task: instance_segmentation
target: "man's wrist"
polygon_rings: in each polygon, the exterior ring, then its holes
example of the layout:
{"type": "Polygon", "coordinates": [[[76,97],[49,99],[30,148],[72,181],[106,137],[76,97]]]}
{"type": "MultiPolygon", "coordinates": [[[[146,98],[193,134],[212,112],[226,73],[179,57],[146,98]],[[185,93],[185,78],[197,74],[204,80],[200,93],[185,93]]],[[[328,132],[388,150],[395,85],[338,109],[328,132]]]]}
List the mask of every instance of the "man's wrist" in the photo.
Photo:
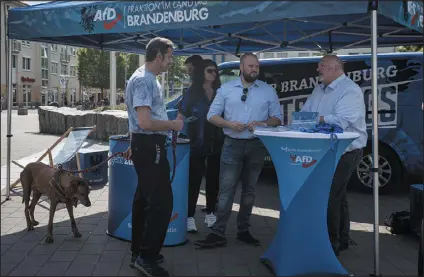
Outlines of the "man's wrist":
{"type": "Polygon", "coordinates": [[[176,123],[175,120],[170,120],[169,123],[170,123],[169,126],[170,131],[173,131],[176,123]]]}

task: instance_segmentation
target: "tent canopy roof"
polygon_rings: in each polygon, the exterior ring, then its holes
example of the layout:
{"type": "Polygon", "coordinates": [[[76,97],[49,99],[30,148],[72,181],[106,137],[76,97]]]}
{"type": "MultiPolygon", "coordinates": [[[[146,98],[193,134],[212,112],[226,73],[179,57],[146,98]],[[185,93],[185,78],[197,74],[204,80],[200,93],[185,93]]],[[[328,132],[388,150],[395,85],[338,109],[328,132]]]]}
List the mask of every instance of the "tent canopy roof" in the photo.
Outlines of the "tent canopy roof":
{"type": "MultiPolygon", "coordinates": [[[[59,1],[9,10],[8,22],[10,38],[126,52],[143,53],[147,42],[152,38],[158,36],[167,37],[175,43],[175,52],[180,55],[197,54],[236,54],[244,52],[265,52],[299,50],[326,51],[335,51],[345,48],[369,47],[371,38],[369,5],[368,1],[301,1],[247,1],[145,1],[141,2],[95,1],[59,1]]],[[[378,7],[378,46],[422,45],[422,28],[423,6],[421,1],[382,1],[378,7]]]]}

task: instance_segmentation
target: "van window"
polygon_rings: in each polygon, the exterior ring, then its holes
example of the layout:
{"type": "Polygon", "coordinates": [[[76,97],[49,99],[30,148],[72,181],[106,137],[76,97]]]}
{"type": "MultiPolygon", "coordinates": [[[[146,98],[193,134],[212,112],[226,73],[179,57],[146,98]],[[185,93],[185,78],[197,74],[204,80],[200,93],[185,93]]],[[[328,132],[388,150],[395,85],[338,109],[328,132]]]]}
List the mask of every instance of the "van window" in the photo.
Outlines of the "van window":
{"type": "Polygon", "coordinates": [[[239,78],[240,74],[240,70],[237,66],[237,68],[227,68],[219,71],[221,83],[223,84],[229,81],[231,81],[239,78]]]}

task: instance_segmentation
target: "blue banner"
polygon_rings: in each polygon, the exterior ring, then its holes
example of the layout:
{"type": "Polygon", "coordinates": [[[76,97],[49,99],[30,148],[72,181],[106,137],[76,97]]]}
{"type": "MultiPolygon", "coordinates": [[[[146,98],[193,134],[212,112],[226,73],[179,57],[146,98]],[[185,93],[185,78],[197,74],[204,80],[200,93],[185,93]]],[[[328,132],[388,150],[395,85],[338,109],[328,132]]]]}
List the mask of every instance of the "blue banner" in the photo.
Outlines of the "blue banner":
{"type": "Polygon", "coordinates": [[[405,26],[418,32],[423,33],[423,1],[381,1],[379,4],[379,12],[384,15],[405,26]]]}
{"type": "MultiPolygon", "coordinates": [[[[345,14],[348,9],[350,14],[366,13],[366,3],[357,2],[337,3],[314,1],[307,2],[297,1],[193,1],[99,1],[90,2],[86,1],[59,1],[25,8],[15,8],[10,11],[8,20],[10,29],[10,35],[15,38],[29,38],[67,36],[93,34],[104,34],[135,33],[143,31],[153,31],[161,29],[171,29],[191,28],[206,26],[241,23],[254,21],[258,22],[276,19],[305,17],[315,16],[340,15],[345,14]],[[305,4],[309,7],[306,15],[305,4]]],[[[229,28],[226,33],[237,30],[229,28]]]]}

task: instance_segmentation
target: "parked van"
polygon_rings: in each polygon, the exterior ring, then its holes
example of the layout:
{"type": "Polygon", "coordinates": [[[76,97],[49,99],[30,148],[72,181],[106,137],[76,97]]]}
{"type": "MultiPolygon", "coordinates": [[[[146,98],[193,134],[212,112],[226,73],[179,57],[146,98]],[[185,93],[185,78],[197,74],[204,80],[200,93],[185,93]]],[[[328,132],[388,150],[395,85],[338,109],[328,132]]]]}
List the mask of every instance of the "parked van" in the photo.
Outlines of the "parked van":
{"type": "MultiPolygon", "coordinates": [[[[405,184],[408,178],[422,176],[424,171],[423,156],[423,68],[423,53],[391,53],[378,55],[378,101],[379,147],[379,165],[382,169],[379,174],[380,188],[381,193],[391,192],[405,184]]],[[[275,59],[266,59],[260,60],[260,70],[259,79],[266,82],[275,88],[279,98],[284,119],[283,126],[290,122],[292,112],[300,110],[318,82],[317,67],[321,57],[303,57],[301,58],[275,59]]],[[[365,191],[372,192],[373,182],[371,169],[372,165],[372,134],[371,55],[339,56],[343,60],[346,74],[363,89],[367,114],[366,117],[369,139],[362,158],[356,170],[352,175],[350,185],[365,191]]],[[[219,65],[220,78],[222,83],[238,78],[240,73],[239,62],[227,62],[219,65]]],[[[266,166],[273,166],[269,155],[266,159],[266,166]]]]}

